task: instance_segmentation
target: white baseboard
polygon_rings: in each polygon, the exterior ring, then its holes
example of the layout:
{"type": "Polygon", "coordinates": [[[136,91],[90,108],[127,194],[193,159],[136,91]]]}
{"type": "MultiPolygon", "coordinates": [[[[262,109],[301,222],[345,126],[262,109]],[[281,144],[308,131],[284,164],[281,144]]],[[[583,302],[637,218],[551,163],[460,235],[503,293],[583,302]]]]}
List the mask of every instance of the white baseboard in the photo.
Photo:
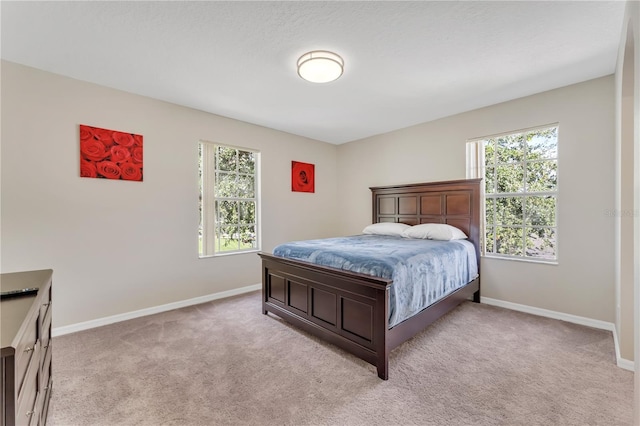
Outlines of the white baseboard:
{"type": "Polygon", "coordinates": [[[614,340],[615,349],[617,365],[619,367],[631,371],[635,372],[635,366],[633,361],[627,359],[621,358],[618,338],[617,331],[614,324],[612,324],[613,326],[612,332],[614,340]]]}
{"type": "Polygon", "coordinates": [[[614,323],[573,315],[515,303],[485,297],[481,297],[481,302],[486,304],[531,314],[549,318],[556,319],[589,327],[611,331],[613,335],[616,357],[616,363],[618,367],[631,371],[635,370],[633,361],[627,359],[621,358],[620,353],[617,332],[614,323]]]}
{"type": "Polygon", "coordinates": [[[208,302],[241,294],[261,289],[262,284],[255,284],[249,286],[207,295],[153,307],[97,319],[60,327],[56,327],[52,329],[52,336],[54,337],[89,329],[144,316],[168,311],[180,308],[208,302]]]}

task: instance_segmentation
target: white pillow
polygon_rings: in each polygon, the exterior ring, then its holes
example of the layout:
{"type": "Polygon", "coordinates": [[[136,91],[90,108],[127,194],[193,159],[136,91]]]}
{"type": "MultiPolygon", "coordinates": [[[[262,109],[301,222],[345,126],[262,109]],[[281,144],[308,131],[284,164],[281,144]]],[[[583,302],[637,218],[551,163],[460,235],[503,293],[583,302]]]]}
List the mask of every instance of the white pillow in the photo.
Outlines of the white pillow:
{"type": "Polygon", "coordinates": [[[376,223],[366,226],[361,233],[366,234],[383,235],[402,236],[403,231],[407,230],[410,226],[402,223],[384,222],[376,223]]]}
{"type": "Polygon", "coordinates": [[[427,223],[413,226],[403,231],[402,236],[407,238],[441,240],[447,241],[461,239],[466,239],[467,235],[459,229],[453,226],[447,224],[433,223],[427,223]]]}

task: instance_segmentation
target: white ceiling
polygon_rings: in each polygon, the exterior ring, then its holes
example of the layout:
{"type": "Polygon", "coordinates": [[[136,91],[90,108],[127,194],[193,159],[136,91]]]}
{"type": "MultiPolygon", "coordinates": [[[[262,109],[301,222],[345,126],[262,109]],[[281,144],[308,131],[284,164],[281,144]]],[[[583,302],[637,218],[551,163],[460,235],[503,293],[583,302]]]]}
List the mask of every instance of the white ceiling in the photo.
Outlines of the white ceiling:
{"type": "Polygon", "coordinates": [[[1,58],[44,70],[331,143],[339,144],[481,107],[614,73],[625,5],[625,1],[538,1],[492,2],[473,1],[355,2],[96,2],[1,2],[1,58]],[[339,80],[325,84],[308,83],[297,76],[295,65],[299,55],[314,49],[330,49],[345,58],[345,72],[339,80]]]}

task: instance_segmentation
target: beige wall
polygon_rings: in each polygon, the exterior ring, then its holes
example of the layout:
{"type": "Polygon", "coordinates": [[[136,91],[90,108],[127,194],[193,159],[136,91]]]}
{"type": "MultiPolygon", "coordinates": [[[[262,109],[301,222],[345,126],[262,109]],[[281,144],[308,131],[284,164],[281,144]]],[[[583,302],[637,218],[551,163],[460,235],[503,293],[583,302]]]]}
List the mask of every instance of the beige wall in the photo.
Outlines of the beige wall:
{"type": "Polygon", "coordinates": [[[614,209],[614,77],[610,76],[430,122],[338,146],[339,200],[343,216],[340,222],[342,234],[358,233],[371,219],[370,186],[465,178],[465,142],[469,139],[536,126],[559,122],[559,264],[551,265],[482,258],[482,296],[609,322],[614,322],[614,221],[608,212],[614,209]]]}
{"type": "Polygon", "coordinates": [[[1,272],[48,268],[54,269],[54,328],[259,283],[261,278],[259,257],[254,253],[199,260],[197,251],[198,203],[197,142],[202,139],[260,150],[262,158],[262,248],[269,251],[277,244],[292,239],[333,236],[336,226],[333,213],[336,199],[336,146],[83,82],[3,61],[1,72],[2,94],[1,197],[1,272]],[[79,178],[79,123],[144,135],[144,183],[79,178]],[[290,160],[316,163],[316,194],[292,193],[290,189],[290,160]]]}

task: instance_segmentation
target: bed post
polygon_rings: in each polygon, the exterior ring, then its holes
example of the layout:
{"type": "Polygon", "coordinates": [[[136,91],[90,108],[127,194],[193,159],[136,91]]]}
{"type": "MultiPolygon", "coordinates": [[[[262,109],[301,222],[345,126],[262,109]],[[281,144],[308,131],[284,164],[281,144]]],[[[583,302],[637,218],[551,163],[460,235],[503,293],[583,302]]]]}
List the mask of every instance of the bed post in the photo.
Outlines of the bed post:
{"type": "Polygon", "coordinates": [[[481,303],[480,294],[481,289],[480,285],[480,276],[478,276],[478,289],[473,295],[473,302],[477,303],[481,303]]]}
{"type": "Polygon", "coordinates": [[[389,286],[387,286],[383,289],[376,290],[376,310],[384,312],[384,315],[375,315],[374,321],[374,325],[376,344],[376,365],[378,377],[384,380],[388,380],[388,361],[390,349],[389,349],[387,336],[388,330],[389,306],[389,286]]]}
{"type": "Polygon", "coordinates": [[[262,265],[262,313],[266,316],[268,312],[267,307],[268,296],[269,292],[267,287],[269,278],[268,273],[268,269],[263,260],[262,265]]]}

